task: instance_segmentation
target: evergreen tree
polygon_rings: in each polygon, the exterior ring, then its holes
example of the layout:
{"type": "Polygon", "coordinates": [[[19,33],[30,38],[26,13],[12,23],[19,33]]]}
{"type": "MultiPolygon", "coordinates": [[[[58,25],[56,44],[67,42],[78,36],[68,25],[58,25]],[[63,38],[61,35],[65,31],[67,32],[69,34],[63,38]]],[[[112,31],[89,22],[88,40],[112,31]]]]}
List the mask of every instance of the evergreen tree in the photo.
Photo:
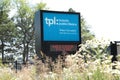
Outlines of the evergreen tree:
{"type": "Polygon", "coordinates": [[[12,42],[12,41],[14,34],[15,29],[14,24],[12,20],[12,19],[9,18],[9,13],[11,8],[11,4],[10,0],[4,0],[0,1],[0,37],[1,45],[0,49],[1,47],[2,57],[2,62],[4,59],[4,52],[5,50],[4,49],[7,44],[4,44],[8,42],[12,42]]]}

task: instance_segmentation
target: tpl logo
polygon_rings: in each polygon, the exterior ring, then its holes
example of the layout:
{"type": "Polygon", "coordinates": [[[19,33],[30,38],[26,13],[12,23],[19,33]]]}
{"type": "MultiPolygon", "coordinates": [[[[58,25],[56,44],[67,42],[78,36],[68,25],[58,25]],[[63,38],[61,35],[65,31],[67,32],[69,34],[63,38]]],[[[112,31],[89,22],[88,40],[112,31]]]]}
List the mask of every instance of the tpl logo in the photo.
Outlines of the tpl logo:
{"type": "Polygon", "coordinates": [[[51,25],[55,25],[58,24],[58,19],[56,19],[56,17],[51,18],[53,19],[46,17],[45,19],[46,25],[47,23],[50,28],[51,25]]]}

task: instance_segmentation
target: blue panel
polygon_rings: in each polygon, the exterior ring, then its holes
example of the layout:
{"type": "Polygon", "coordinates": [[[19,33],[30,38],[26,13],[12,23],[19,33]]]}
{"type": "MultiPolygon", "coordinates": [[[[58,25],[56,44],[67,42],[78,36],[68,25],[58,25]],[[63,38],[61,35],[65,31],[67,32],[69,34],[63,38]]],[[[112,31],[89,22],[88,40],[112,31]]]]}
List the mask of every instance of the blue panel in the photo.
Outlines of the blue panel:
{"type": "Polygon", "coordinates": [[[79,22],[80,24],[79,18],[79,14],[73,14],[63,13],[59,13],[49,12],[51,13],[47,12],[43,12],[43,40],[46,41],[79,41],[80,39],[80,34],[79,36],[80,32],[79,29],[80,27],[79,22]]]}

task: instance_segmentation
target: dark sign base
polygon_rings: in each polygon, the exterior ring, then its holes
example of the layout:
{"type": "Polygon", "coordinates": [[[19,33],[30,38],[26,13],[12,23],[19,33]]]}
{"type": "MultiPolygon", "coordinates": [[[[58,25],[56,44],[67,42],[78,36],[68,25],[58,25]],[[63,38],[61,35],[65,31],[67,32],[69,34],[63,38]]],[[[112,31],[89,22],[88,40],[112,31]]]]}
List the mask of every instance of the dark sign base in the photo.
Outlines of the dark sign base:
{"type": "Polygon", "coordinates": [[[67,45],[63,44],[50,44],[52,45],[47,46],[49,45],[44,45],[44,46],[41,51],[42,55],[38,57],[40,58],[43,58],[47,56],[48,57],[49,57],[53,60],[57,59],[59,57],[57,56],[65,57],[67,55],[75,54],[78,49],[77,45],[75,44],[65,44],[67,45]]]}
{"type": "Polygon", "coordinates": [[[61,52],[63,51],[55,52],[53,52],[49,53],[51,52],[48,53],[45,51],[46,52],[42,51],[42,55],[43,54],[40,58],[40,60],[41,58],[44,63],[47,58],[46,57],[50,58],[52,61],[56,61],[58,58],[59,57],[64,60],[65,59],[67,55],[75,54],[76,51],[65,51],[61,52]]]}
{"type": "Polygon", "coordinates": [[[54,45],[50,45],[50,51],[53,52],[51,51],[55,52],[62,51],[62,52],[73,51],[77,50],[77,46],[75,45],[70,44],[66,45],[62,44],[64,45],[58,44],[52,44],[54,45]]]}

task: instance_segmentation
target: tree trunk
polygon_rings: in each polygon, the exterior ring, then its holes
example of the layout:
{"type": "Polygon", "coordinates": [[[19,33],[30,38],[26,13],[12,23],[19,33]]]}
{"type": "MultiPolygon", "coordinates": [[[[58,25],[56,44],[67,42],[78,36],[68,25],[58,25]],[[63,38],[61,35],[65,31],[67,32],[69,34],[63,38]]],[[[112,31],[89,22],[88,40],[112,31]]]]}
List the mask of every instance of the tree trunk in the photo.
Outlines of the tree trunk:
{"type": "Polygon", "coordinates": [[[23,57],[23,63],[24,65],[26,61],[25,60],[26,48],[25,44],[23,44],[24,46],[23,57]]]}
{"type": "Polygon", "coordinates": [[[4,65],[4,42],[2,41],[1,40],[2,44],[1,46],[3,47],[1,47],[2,53],[2,62],[4,65]]]}
{"type": "Polygon", "coordinates": [[[28,44],[29,46],[29,42],[27,42],[26,49],[26,63],[28,61],[28,57],[29,49],[28,44]]]}
{"type": "Polygon", "coordinates": [[[24,44],[24,48],[23,57],[23,62],[25,65],[28,60],[28,58],[29,46],[28,48],[29,43],[27,42],[25,46],[24,44]]]}

